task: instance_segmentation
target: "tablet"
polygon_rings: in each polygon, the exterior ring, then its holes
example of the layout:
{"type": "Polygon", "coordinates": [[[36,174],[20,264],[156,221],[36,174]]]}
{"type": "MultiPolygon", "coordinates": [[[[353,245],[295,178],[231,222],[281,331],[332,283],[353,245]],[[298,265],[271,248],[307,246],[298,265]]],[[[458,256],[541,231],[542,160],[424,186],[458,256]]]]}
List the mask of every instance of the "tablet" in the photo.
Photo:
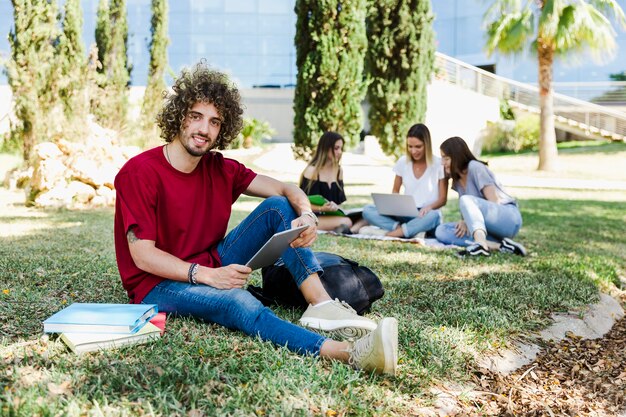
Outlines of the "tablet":
{"type": "Polygon", "coordinates": [[[299,236],[302,231],[309,227],[308,225],[304,225],[295,228],[276,233],[268,240],[246,264],[249,267],[254,270],[267,266],[272,265],[282,254],[289,246],[289,244],[299,236]]]}

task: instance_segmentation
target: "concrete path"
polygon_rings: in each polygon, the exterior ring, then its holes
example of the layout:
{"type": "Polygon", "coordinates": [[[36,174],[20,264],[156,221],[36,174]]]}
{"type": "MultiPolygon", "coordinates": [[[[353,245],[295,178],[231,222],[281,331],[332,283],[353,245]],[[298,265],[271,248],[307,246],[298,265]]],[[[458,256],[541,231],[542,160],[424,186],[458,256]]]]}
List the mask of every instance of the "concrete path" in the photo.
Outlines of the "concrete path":
{"type": "MultiPolygon", "coordinates": [[[[541,340],[558,342],[564,339],[569,332],[584,339],[594,339],[603,337],[613,326],[616,321],[624,317],[624,311],[618,301],[609,295],[601,293],[599,301],[582,310],[568,313],[556,313],[552,314],[553,323],[548,327],[535,334],[530,335],[531,338],[537,338],[541,340]]],[[[477,365],[493,372],[508,374],[527,364],[532,363],[540,351],[540,346],[533,344],[517,343],[513,349],[501,351],[494,355],[477,358],[477,365]]]]}
{"type": "MultiPolygon", "coordinates": [[[[385,155],[378,148],[367,152],[360,150],[343,153],[342,164],[344,171],[344,181],[346,185],[367,186],[367,192],[388,192],[392,189],[394,175],[391,169],[394,164],[395,160],[385,155]]],[[[292,143],[276,143],[265,149],[257,148],[246,150],[234,150],[224,151],[224,154],[238,159],[243,156],[252,157],[253,163],[259,171],[283,181],[297,182],[306,164],[302,161],[295,160],[291,148],[292,143]]],[[[543,178],[527,176],[519,176],[497,173],[498,178],[505,187],[517,187],[550,189],[626,191],[626,181],[618,181],[587,179],[543,178]]]]}

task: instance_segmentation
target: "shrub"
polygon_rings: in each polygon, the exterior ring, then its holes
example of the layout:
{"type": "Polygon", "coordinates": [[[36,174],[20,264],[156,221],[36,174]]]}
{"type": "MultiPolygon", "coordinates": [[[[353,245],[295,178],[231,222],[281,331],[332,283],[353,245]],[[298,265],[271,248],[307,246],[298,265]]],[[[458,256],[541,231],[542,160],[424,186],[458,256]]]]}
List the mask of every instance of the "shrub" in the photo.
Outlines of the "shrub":
{"type": "Polygon", "coordinates": [[[234,149],[242,147],[247,148],[260,144],[263,139],[270,139],[276,132],[267,121],[263,121],[255,118],[244,118],[244,125],[241,132],[236,139],[232,142],[230,147],[234,149]]]}
{"type": "Polygon", "coordinates": [[[511,106],[508,99],[502,98],[500,101],[499,105],[500,115],[501,119],[506,120],[515,120],[515,115],[511,106]]]}
{"type": "Polygon", "coordinates": [[[524,115],[514,120],[501,120],[497,122],[489,122],[486,135],[483,138],[482,150],[487,153],[500,152],[516,152],[535,149],[538,147],[539,133],[539,115],[524,115]]]}

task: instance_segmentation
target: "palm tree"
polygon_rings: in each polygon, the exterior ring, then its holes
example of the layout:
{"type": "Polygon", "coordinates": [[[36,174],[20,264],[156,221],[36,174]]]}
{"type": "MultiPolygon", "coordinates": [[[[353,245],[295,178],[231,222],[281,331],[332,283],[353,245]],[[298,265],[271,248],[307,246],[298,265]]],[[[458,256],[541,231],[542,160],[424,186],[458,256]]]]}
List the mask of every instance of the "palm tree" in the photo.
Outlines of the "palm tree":
{"type": "Polygon", "coordinates": [[[566,57],[576,52],[590,52],[590,56],[597,62],[612,57],[616,49],[614,23],[626,28],[626,19],[623,11],[616,0],[524,0],[495,0],[485,13],[484,20],[487,26],[487,50],[490,55],[496,50],[506,54],[522,53],[528,46],[538,55],[538,76],[540,100],[540,117],[539,170],[555,170],[558,158],[553,111],[553,95],[552,84],[553,62],[556,57],[566,57]]]}

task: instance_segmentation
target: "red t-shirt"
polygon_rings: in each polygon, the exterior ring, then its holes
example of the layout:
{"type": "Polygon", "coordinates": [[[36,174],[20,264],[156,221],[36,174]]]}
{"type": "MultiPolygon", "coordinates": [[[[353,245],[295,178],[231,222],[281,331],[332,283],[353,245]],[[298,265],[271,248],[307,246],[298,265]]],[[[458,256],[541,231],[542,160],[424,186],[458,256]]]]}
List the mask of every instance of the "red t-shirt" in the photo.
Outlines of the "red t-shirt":
{"type": "Polygon", "coordinates": [[[170,165],[163,154],[163,148],[159,146],[134,157],[125,164],[115,178],[115,187],[117,192],[114,231],[117,264],[123,284],[132,303],[139,303],[163,278],[148,273],[138,268],[133,261],[129,249],[126,233],[132,227],[137,238],[156,241],[156,247],[186,261],[209,267],[220,267],[221,262],[217,252],[217,245],[225,236],[231,212],[231,206],[248,187],[257,174],[238,162],[224,157],[219,153],[211,152],[203,156],[195,170],[190,173],[180,172],[170,165]]]}

